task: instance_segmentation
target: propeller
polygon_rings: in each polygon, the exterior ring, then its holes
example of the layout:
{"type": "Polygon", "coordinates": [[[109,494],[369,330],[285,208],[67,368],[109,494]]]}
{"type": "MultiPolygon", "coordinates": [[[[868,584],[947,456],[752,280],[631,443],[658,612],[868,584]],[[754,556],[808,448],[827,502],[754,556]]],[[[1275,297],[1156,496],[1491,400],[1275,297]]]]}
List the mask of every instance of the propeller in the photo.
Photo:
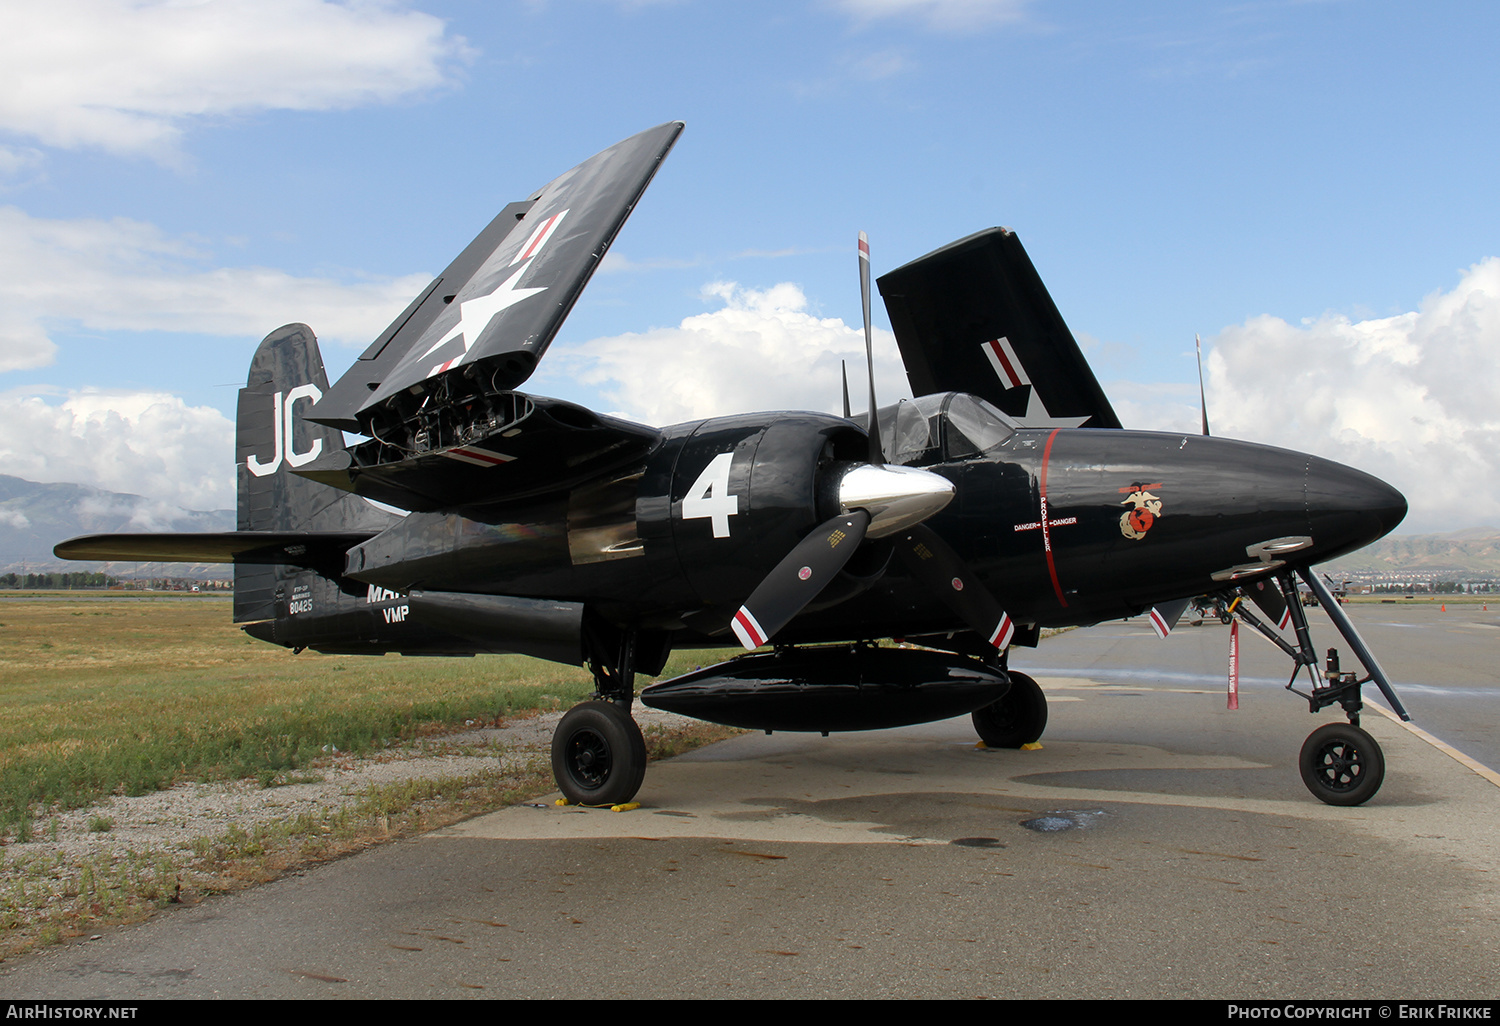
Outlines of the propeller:
{"type": "Polygon", "coordinates": [[[1182,599],[1155,605],[1147,616],[1153,629],[1160,638],[1166,638],[1175,627],[1189,603],[1189,599],[1182,599]]]}
{"type": "Polygon", "coordinates": [[[1014,633],[1014,623],[992,594],[980,581],[958,554],[938,534],[925,524],[918,524],[902,534],[896,549],[914,576],[947,603],[968,626],[998,650],[1004,651],[1014,633]]]}
{"type": "Polygon", "coordinates": [[[1202,433],[1205,437],[1210,435],[1209,427],[1206,409],[1206,393],[1204,387],[1202,370],[1201,337],[1195,333],[1195,343],[1197,359],[1197,365],[1200,388],[1200,400],[1202,433]]]}
{"type": "Polygon", "coordinates": [[[885,461],[882,449],[875,391],[873,359],[870,271],[870,258],[867,234],[861,230],[858,237],[858,249],[863,321],[869,383],[869,463],[881,466],[885,461]]]}
{"type": "MultiPolygon", "coordinates": [[[[929,471],[884,463],[875,396],[870,293],[870,261],[867,235],[860,231],[858,245],[861,292],[869,384],[869,461],[844,471],[837,487],[841,513],[822,524],[795,546],[760,583],[732,618],[731,627],[747,652],[765,644],[803,610],[843,568],[864,540],[898,536],[894,547],[915,576],[996,649],[1004,651],[1014,633],[1014,623],[954,549],[923,522],[949,504],[956,490],[950,480],[929,471]]],[[[850,415],[846,372],[843,387],[844,414],[850,415]]]]}
{"type": "Polygon", "coordinates": [[[1283,630],[1287,628],[1290,620],[1287,600],[1274,580],[1270,579],[1263,579],[1242,586],[1240,590],[1266,615],[1269,620],[1283,630]]]}
{"type": "Polygon", "coordinates": [[[871,517],[864,509],[827,521],[796,545],[762,581],[733,617],[731,627],[745,649],[752,650],[764,644],[811,602],[843,567],[865,537],[871,517]]]}

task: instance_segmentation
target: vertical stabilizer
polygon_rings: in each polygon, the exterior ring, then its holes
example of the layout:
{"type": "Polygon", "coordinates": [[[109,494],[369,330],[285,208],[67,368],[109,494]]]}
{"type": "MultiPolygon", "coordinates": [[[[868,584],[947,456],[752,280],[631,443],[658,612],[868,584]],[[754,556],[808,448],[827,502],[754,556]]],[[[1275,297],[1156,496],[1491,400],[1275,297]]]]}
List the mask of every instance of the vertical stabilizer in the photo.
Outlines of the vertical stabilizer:
{"type": "MultiPolygon", "coordinates": [[[[315,335],[305,324],[289,324],[274,331],[262,341],[251,363],[246,386],[239,393],[236,442],[237,526],[240,531],[265,531],[382,529],[398,519],[355,496],[296,475],[291,471],[344,446],[342,431],[308,421],[305,415],[329,387],[315,335]]],[[[276,595],[284,580],[304,572],[291,567],[236,564],[235,622],[269,619],[277,615],[276,595]]]]}

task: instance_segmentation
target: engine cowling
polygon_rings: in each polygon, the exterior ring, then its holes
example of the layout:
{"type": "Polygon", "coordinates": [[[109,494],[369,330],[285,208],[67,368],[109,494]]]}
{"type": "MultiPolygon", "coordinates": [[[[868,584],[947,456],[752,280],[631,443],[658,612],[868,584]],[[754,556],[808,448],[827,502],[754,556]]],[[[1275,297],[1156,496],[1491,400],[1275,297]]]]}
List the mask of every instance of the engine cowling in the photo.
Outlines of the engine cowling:
{"type": "Polygon", "coordinates": [[[816,526],[839,512],[838,485],[845,472],[860,462],[867,444],[864,435],[844,419],[816,413],[786,413],[767,420],[765,415],[719,418],[698,423],[654,453],[640,491],[639,530],[649,549],[664,543],[673,550],[681,575],[702,607],[732,612],[776,563],[816,526]]]}

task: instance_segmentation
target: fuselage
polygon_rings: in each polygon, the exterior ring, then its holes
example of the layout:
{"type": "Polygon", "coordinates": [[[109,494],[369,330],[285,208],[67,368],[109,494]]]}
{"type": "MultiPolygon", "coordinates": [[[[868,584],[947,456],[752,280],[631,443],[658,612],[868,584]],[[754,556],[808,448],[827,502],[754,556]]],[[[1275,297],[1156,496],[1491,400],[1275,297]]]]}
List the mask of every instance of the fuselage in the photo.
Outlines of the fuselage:
{"type": "MultiPolygon", "coordinates": [[[[1305,454],[1216,437],[1115,430],[1018,428],[982,451],[934,428],[929,446],[910,446],[897,457],[953,481],[956,497],[927,523],[955,548],[1018,622],[1049,626],[1090,623],[1137,614],[1159,603],[1209,592],[1290,564],[1318,563],[1369,543],[1391,530],[1406,513],[1403,496],[1371,475],[1305,454]]],[[[563,495],[444,514],[415,514],[349,553],[347,574],[383,597],[366,614],[398,606],[408,591],[514,596],[588,605],[613,623],[672,633],[676,645],[730,643],[726,625],[735,608],[794,543],[830,514],[831,483],[862,454],[865,436],[846,420],[821,414],[772,414],[717,419],[667,427],[647,459],[563,495]]],[[[908,576],[880,542],[866,542],[858,558],[776,639],[783,643],[914,635],[960,629],[948,607],[908,576]]],[[[416,646],[419,626],[383,610],[375,629],[396,649],[403,634],[416,646]]]]}

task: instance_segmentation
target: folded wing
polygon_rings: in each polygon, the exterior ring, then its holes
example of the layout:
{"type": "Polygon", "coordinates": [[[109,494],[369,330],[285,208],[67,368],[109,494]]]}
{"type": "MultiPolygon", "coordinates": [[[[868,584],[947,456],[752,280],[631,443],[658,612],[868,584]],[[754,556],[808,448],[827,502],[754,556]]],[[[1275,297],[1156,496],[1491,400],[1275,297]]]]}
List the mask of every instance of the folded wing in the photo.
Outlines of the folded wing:
{"type": "Polygon", "coordinates": [[[1118,428],[1122,425],[1016,235],[1007,228],[993,228],[949,244],[882,276],[877,282],[901,350],[913,393],[918,396],[947,391],[966,392],[980,396],[1027,426],[1118,428]]]}

